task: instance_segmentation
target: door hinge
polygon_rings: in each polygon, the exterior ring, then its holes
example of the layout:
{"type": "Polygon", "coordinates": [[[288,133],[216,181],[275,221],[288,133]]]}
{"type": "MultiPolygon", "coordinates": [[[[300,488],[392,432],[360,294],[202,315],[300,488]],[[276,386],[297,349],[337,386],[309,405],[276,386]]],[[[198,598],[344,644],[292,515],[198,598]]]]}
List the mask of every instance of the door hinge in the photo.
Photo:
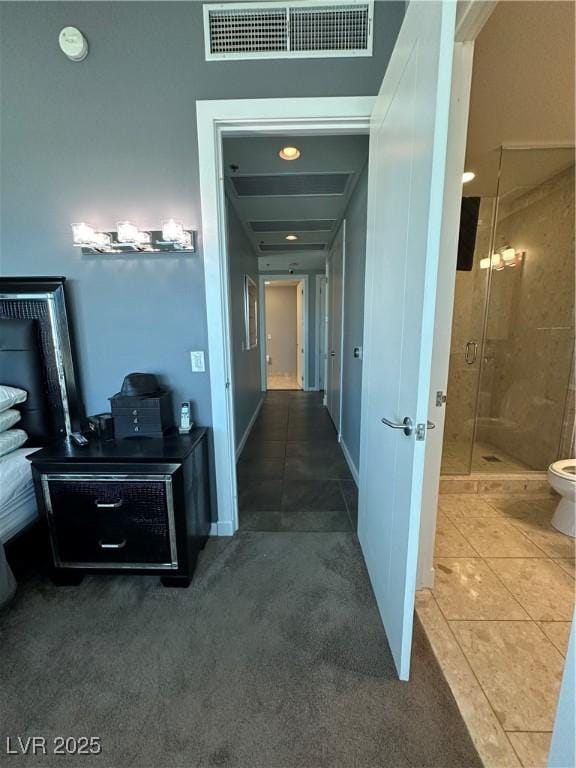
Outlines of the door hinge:
{"type": "Polygon", "coordinates": [[[436,394],[436,407],[440,407],[444,404],[446,403],[447,398],[446,394],[442,391],[437,391],[436,394]]]}

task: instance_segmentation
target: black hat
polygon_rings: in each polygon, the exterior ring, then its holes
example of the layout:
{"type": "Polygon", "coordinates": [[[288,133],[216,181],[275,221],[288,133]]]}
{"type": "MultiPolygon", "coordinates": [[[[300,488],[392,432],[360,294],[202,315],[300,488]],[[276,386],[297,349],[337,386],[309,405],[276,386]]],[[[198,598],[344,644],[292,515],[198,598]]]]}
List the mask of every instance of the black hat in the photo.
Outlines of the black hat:
{"type": "Polygon", "coordinates": [[[129,373],[124,379],[121,390],[121,395],[132,396],[144,396],[158,393],[161,389],[160,384],[155,374],[145,373],[129,373]]]}

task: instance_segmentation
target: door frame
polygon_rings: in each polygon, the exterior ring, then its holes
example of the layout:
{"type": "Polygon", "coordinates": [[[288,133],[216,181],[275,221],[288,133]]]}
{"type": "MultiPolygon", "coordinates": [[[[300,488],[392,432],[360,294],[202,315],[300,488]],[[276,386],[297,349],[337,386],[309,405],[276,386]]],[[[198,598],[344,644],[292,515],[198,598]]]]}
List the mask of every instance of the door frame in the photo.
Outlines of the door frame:
{"type": "MultiPolygon", "coordinates": [[[[207,328],[218,522],[212,526],[212,534],[233,535],[238,526],[237,492],[235,463],[233,381],[229,316],[229,286],[222,148],[223,137],[263,134],[271,135],[296,133],[345,135],[368,133],[375,97],[322,97],[314,98],[202,100],[196,102],[202,223],[204,273],[206,296],[207,328]]],[[[458,0],[453,80],[466,80],[466,63],[456,52],[459,46],[471,47],[497,3],[496,0],[458,0]]],[[[461,139],[468,113],[468,91],[464,105],[461,91],[451,94],[450,126],[455,137],[461,139]]],[[[422,517],[433,540],[435,530],[439,475],[432,470],[425,485],[433,492],[422,510],[422,517]]],[[[444,269],[440,271],[438,282],[445,281],[445,317],[450,317],[450,327],[443,327],[438,317],[433,333],[450,334],[453,306],[454,274],[448,284],[444,269]]],[[[443,420],[433,413],[438,423],[434,440],[427,441],[426,460],[439,467],[443,420]]],[[[433,353],[433,369],[436,373],[435,380],[447,381],[448,360],[438,348],[433,353]]],[[[457,184],[463,163],[450,151],[445,175],[456,174],[457,184]]],[[[431,574],[431,549],[420,553],[424,560],[418,573],[431,574]]],[[[447,220],[446,231],[455,225],[447,220]]],[[[448,206],[448,195],[443,204],[448,206]]]]}
{"type": "Polygon", "coordinates": [[[315,391],[320,391],[321,382],[325,386],[325,371],[323,372],[322,381],[320,375],[321,367],[325,367],[325,358],[321,360],[321,354],[322,350],[326,351],[326,329],[327,325],[326,318],[326,304],[325,306],[326,294],[327,278],[325,274],[319,274],[315,276],[315,315],[314,319],[315,327],[315,380],[314,387],[315,391]],[[322,306],[321,299],[321,291],[322,285],[324,288],[324,306],[322,306]],[[323,343],[320,342],[323,336],[323,343]]]}
{"type": "MultiPolygon", "coordinates": [[[[337,239],[341,234],[342,242],[342,275],[341,308],[340,347],[339,353],[340,357],[339,396],[338,417],[338,429],[337,439],[340,444],[342,441],[343,391],[344,365],[344,340],[345,318],[345,298],[346,276],[346,219],[343,219],[341,224],[332,243],[326,262],[327,274],[329,273],[329,265],[333,247],[337,239]]],[[[327,303],[326,307],[327,315],[326,331],[327,335],[326,344],[326,377],[325,386],[326,398],[328,394],[328,372],[330,367],[328,359],[328,349],[330,338],[331,321],[330,312],[331,305],[329,292],[330,288],[330,279],[328,275],[326,283],[327,287],[326,298],[327,303]]]]}
{"type": "Polygon", "coordinates": [[[299,281],[303,282],[304,298],[303,338],[304,342],[304,376],[303,391],[310,390],[308,350],[309,346],[309,275],[301,274],[288,274],[284,275],[272,274],[259,274],[259,319],[260,335],[259,339],[260,347],[261,377],[261,388],[263,392],[267,391],[266,354],[266,336],[265,285],[266,281],[299,281]]]}
{"type": "Polygon", "coordinates": [[[216,495],[218,519],[211,529],[213,535],[233,535],[238,527],[238,505],[234,437],[233,376],[230,331],[229,298],[230,294],[227,245],[222,142],[224,137],[255,135],[319,134],[344,135],[368,134],[375,97],[323,97],[309,98],[208,100],[196,102],[202,225],[202,243],[206,300],[208,351],[210,378],[216,495]]]}

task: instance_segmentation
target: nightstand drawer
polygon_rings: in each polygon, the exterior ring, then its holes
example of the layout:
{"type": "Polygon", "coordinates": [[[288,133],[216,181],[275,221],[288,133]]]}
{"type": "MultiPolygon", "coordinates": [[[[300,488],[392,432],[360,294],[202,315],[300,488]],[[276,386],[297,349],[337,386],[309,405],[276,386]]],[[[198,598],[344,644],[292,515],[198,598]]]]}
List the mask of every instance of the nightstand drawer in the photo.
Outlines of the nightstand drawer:
{"type": "Polygon", "coordinates": [[[151,568],[174,569],[178,568],[172,490],[171,475],[114,475],[69,473],[71,474],[42,474],[42,487],[50,528],[56,566],[90,568],[151,568]]]}

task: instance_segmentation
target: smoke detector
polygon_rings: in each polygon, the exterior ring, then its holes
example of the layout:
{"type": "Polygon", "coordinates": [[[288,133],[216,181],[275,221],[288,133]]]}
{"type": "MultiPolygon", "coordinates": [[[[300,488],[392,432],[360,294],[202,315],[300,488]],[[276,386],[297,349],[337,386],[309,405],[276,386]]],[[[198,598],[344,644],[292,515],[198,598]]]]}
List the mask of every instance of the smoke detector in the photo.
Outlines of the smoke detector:
{"type": "Polygon", "coordinates": [[[62,29],[59,35],[59,46],[68,59],[75,62],[79,62],[85,59],[88,54],[88,44],[86,39],[80,30],[72,26],[67,26],[62,29]]]}

